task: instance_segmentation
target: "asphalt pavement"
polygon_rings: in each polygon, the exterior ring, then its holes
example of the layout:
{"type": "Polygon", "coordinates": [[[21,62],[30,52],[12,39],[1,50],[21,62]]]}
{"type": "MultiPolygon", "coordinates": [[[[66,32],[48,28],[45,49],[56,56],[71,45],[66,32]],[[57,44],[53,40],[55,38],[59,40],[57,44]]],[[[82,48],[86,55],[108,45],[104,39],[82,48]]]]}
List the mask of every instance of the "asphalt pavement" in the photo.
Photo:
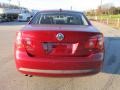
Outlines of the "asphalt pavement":
{"type": "Polygon", "coordinates": [[[103,67],[103,70],[99,73],[95,75],[82,77],[62,78],[44,77],[39,77],[35,76],[31,77],[27,77],[23,75],[16,70],[13,54],[13,48],[15,39],[16,31],[20,30],[26,23],[24,22],[7,22],[9,23],[3,22],[5,23],[0,23],[0,90],[120,90],[120,30],[117,30],[107,25],[102,24],[100,23],[92,22],[95,27],[96,27],[104,34],[105,38],[105,59],[103,67]]]}

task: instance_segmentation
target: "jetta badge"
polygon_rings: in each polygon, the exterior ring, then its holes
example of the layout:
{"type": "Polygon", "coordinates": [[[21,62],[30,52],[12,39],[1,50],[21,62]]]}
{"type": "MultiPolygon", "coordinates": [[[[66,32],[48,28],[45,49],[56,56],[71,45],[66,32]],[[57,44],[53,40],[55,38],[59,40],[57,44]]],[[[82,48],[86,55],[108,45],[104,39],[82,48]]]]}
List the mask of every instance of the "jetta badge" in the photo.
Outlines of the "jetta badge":
{"type": "Polygon", "coordinates": [[[64,35],[62,33],[58,33],[56,36],[57,40],[62,41],[64,39],[64,35]]]}

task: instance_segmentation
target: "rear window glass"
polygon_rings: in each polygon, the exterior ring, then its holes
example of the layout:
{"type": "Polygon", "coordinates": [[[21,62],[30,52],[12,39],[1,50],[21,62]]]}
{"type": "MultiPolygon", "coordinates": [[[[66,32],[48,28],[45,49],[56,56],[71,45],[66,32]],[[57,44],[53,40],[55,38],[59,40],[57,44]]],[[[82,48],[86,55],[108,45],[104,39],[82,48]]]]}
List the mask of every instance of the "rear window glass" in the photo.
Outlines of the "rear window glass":
{"type": "Polygon", "coordinates": [[[50,25],[55,24],[71,25],[88,25],[88,21],[86,19],[83,14],[79,13],[73,13],[67,12],[69,13],[65,12],[46,12],[48,13],[44,12],[46,13],[39,13],[36,15],[35,16],[31,21],[30,24],[52,24],[50,25]]]}

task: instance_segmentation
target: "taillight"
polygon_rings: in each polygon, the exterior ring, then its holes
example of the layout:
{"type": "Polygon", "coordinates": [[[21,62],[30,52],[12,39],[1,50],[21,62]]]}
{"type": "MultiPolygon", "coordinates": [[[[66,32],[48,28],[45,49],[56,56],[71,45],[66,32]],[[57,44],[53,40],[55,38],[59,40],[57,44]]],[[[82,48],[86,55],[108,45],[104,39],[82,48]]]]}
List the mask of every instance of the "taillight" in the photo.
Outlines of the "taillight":
{"type": "Polygon", "coordinates": [[[35,46],[33,42],[30,38],[22,38],[22,33],[21,32],[17,32],[17,33],[16,37],[17,35],[16,39],[16,43],[15,46],[16,44],[16,49],[21,51],[25,51],[29,54],[27,55],[34,56],[35,52],[35,48],[34,50],[35,46]]]}
{"type": "Polygon", "coordinates": [[[16,37],[16,47],[17,49],[22,50],[24,47],[22,36],[22,33],[21,32],[17,32],[16,37]]]}
{"type": "Polygon", "coordinates": [[[29,55],[34,56],[35,54],[35,45],[33,41],[29,38],[25,38],[24,41],[24,45],[26,50],[29,55]]]}
{"type": "Polygon", "coordinates": [[[85,46],[85,48],[90,49],[90,50],[93,49],[97,49],[102,50],[104,45],[103,46],[104,42],[103,35],[99,34],[101,35],[96,35],[90,38],[87,42],[85,46]]]}
{"type": "Polygon", "coordinates": [[[95,46],[99,49],[103,49],[104,45],[104,39],[103,35],[97,35],[98,41],[97,42],[97,46],[95,46]]]}

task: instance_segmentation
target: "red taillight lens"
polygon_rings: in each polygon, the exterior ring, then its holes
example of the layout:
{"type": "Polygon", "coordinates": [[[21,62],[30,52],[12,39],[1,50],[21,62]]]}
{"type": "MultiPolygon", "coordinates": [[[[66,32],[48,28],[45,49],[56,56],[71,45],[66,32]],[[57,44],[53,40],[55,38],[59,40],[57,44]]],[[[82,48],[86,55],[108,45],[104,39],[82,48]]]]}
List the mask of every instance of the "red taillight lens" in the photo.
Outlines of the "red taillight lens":
{"type": "Polygon", "coordinates": [[[96,35],[92,37],[87,41],[87,42],[85,46],[85,48],[90,49],[103,49],[104,39],[103,40],[103,35],[96,35]]]}
{"type": "Polygon", "coordinates": [[[21,51],[26,51],[29,55],[34,56],[35,52],[34,47],[35,49],[35,46],[33,42],[30,38],[22,38],[22,33],[21,32],[17,32],[17,36],[16,34],[17,38],[16,36],[16,42],[15,46],[16,44],[16,49],[20,50],[21,51]]]}
{"type": "Polygon", "coordinates": [[[31,39],[29,38],[25,38],[24,41],[24,45],[26,50],[28,54],[34,56],[35,52],[35,45],[31,39]]]}
{"type": "Polygon", "coordinates": [[[103,35],[98,35],[97,38],[98,36],[97,48],[99,49],[103,49],[104,45],[104,39],[103,35]]]}
{"type": "Polygon", "coordinates": [[[17,49],[21,49],[21,51],[24,47],[22,36],[22,33],[21,32],[17,32],[16,37],[16,47],[17,49]]]}

